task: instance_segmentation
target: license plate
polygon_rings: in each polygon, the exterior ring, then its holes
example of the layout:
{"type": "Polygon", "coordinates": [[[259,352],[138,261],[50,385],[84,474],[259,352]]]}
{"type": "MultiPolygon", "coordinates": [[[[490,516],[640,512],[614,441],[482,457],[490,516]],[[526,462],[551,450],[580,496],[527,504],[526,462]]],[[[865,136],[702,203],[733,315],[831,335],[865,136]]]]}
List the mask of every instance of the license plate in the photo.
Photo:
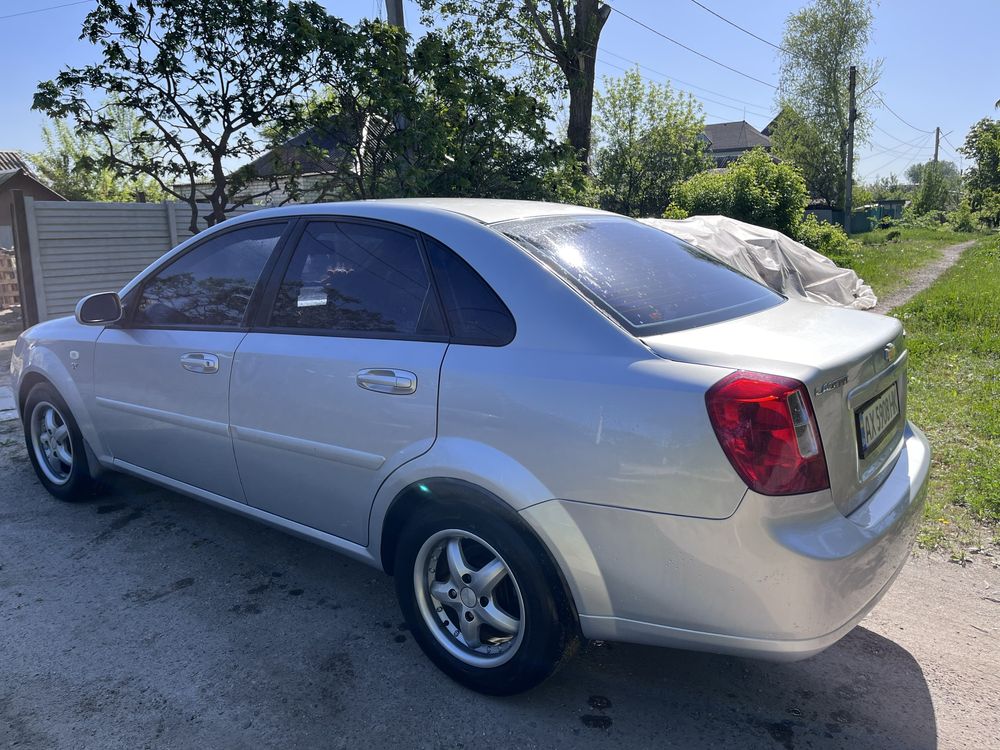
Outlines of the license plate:
{"type": "Polygon", "coordinates": [[[894,382],[891,386],[857,410],[856,414],[859,452],[862,458],[866,457],[873,447],[877,446],[880,440],[895,423],[900,413],[897,384],[894,382]]]}

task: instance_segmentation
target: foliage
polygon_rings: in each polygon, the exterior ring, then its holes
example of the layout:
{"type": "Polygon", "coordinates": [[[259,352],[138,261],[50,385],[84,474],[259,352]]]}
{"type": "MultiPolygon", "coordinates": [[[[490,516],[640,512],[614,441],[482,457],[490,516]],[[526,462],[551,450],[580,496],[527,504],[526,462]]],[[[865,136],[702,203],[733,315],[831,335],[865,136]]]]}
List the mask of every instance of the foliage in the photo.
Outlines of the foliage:
{"type": "Polygon", "coordinates": [[[681,220],[689,217],[689,213],[672,202],[663,212],[660,218],[676,220],[681,220]]]}
{"type": "Polygon", "coordinates": [[[856,138],[864,141],[871,125],[871,110],[876,100],[874,89],[879,77],[881,62],[863,59],[871,38],[874,18],[871,0],[814,0],[811,4],[788,16],[782,41],[782,60],[777,102],[780,113],[773,141],[775,152],[780,158],[792,161],[801,168],[812,194],[838,206],[842,204],[850,107],[848,82],[850,66],[857,66],[858,77],[855,126],[856,138]]]}
{"type": "Polygon", "coordinates": [[[518,75],[543,88],[554,85],[569,94],[568,140],[586,172],[589,164],[592,135],[592,114],[598,41],[612,8],[596,0],[493,0],[416,0],[423,11],[422,21],[430,27],[445,21],[445,35],[461,49],[481,55],[493,66],[513,68],[518,75]]]}
{"type": "Polygon", "coordinates": [[[891,200],[910,199],[912,192],[910,186],[903,183],[900,180],[895,174],[891,174],[877,179],[872,183],[864,188],[871,194],[873,202],[885,200],[891,200]]]}
{"type": "Polygon", "coordinates": [[[874,192],[868,187],[862,184],[855,182],[852,188],[852,202],[855,209],[861,206],[873,205],[876,201],[874,196],[874,192]]]}
{"type": "Polygon", "coordinates": [[[972,126],[960,151],[967,158],[974,161],[974,165],[966,170],[965,184],[973,210],[979,211],[984,221],[991,226],[1000,226],[1000,120],[984,118],[972,126]]]}
{"type": "MultiPolygon", "coordinates": [[[[45,183],[68,200],[133,202],[141,192],[149,202],[161,200],[164,192],[152,178],[139,176],[131,178],[123,177],[107,166],[100,165],[101,144],[94,135],[76,131],[66,120],[56,120],[42,129],[43,150],[30,156],[32,164],[45,183]]],[[[110,110],[116,138],[124,142],[135,142],[141,127],[135,115],[124,109],[110,110]]]]}
{"type": "Polygon", "coordinates": [[[342,63],[319,76],[324,91],[295,109],[292,116],[268,129],[273,146],[268,159],[289,199],[370,198],[425,195],[430,196],[465,195],[588,201],[586,181],[568,148],[550,141],[546,127],[548,105],[517,84],[492,70],[486,60],[458,49],[453,41],[432,31],[408,50],[402,47],[398,29],[378,21],[362,21],[343,41],[342,63]]]}
{"type": "Polygon", "coordinates": [[[1000,522],[1000,397],[1000,380],[995,376],[1000,369],[1000,274],[995,273],[1000,261],[1000,240],[993,238],[975,245],[938,281],[895,313],[906,325],[909,354],[909,415],[926,433],[933,447],[930,498],[923,541],[947,541],[954,531],[945,528],[966,515],[981,521],[1000,522]]]}
{"type": "Polygon", "coordinates": [[[841,226],[818,220],[814,215],[809,214],[796,225],[792,234],[793,238],[810,248],[828,257],[839,265],[849,267],[852,260],[852,252],[857,246],[855,242],[851,240],[841,226]]]}
{"type": "Polygon", "coordinates": [[[39,84],[33,107],[55,118],[74,116],[79,131],[103,142],[100,164],[130,179],[143,174],[157,181],[165,193],[187,202],[192,208],[191,230],[197,232],[197,200],[206,199],[210,205],[209,224],[223,220],[241,186],[230,181],[225,166],[230,160],[254,158],[261,150],[258,129],[265,123],[284,122],[305,92],[317,82],[320,73],[334,67],[343,42],[349,35],[343,22],[329,16],[325,8],[312,0],[257,0],[251,3],[213,0],[99,0],[83,21],[82,37],[97,47],[101,60],[88,66],[64,68],[55,79],[39,84]],[[123,141],[114,127],[112,107],[119,105],[135,112],[147,127],[123,141]],[[96,94],[113,99],[116,105],[94,105],[87,97],[96,94]],[[211,182],[210,192],[200,197],[197,183],[208,178],[211,182]]]}
{"type": "Polygon", "coordinates": [[[974,232],[979,230],[980,218],[979,214],[973,211],[970,203],[967,198],[963,198],[957,207],[948,214],[948,223],[954,231],[963,232],[974,232]]]}
{"type": "Polygon", "coordinates": [[[704,121],[700,106],[690,95],[675,93],[668,84],[644,83],[636,68],[617,79],[604,78],[604,92],[596,95],[595,130],[597,137],[594,159],[594,179],[602,208],[631,216],[657,216],[669,201],[674,185],[709,167],[711,161],[705,156],[704,121]]]}
{"type": "Polygon", "coordinates": [[[927,163],[912,165],[907,171],[908,178],[918,186],[913,198],[913,209],[918,214],[924,214],[930,211],[943,211],[954,208],[958,203],[958,198],[961,188],[961,175],[956,165],[948,161],[928,161],[927,163]]]}
{"type": "Polygon", "coordinates": [[[786,163],[775,163],[763,149],[757,148],[743,155],[723,172],[703,172],[678,185],[674,191],[674,203],[689,214],[720,214],[761,226],[774,229],[792,235],[809,200],[804,180],[796,168],[786,163]]]}

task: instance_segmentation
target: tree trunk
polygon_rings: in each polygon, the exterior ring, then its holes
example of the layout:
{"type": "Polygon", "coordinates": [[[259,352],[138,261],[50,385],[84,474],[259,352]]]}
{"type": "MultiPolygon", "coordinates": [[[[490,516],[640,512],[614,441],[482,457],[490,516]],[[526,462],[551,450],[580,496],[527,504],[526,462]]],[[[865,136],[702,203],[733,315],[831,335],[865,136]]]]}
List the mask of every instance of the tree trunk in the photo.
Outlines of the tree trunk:
{"type": "Polygon", "coordinates": [[[539,38],[539,42],[557,63],[566,79],[570,102],[569,121],[567,131],[568,141],[576,153],[584,173],[589,172],[589,157],[591,145],[592,119],[597,48],[601,32],[611,12],[611,6],[602,4],[599,0],[550,0],[549,12],[539,8],[539,0],[525,0],[539,38]],[[568,4],[574,2],[571,18],[568,4]]]}
{"type": "Polygon", "coordinates": [[[592,132],[592,114],[595,79],[593,60],[580,55],[580,69],[568,75],[569,83],[569,117],[567,137],[576,154],[585,173],[589,173],[589,160],[592,132]]]}

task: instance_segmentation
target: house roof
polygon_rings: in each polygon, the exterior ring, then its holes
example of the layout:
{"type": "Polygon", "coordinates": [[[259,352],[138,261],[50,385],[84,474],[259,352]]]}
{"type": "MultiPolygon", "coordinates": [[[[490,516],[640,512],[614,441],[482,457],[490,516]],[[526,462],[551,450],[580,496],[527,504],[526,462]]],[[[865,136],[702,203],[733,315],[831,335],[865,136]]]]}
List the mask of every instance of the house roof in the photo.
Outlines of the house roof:
{"type": "Polygon", "coordinates": [[[771,140],[747,122],[743,121],[709,124],[704,127],[705,135],[710,143],[710,152],[726,151],[747,150],[758,146],[766,148],[771,148],[771,140]]]}
{"type": "MultiPolygon", "coordinates": [[[[39,180],[35,175],[25,168],[16,168],[12,169],[0,169],[0,192],[10,187],[18,187],[17,182],[12,186],[6,184],[18,177],[22,177],[34,186],[33,190],[37,199],[50,200],[65,200],[65,198],[39,180]]],[[[25,182],[19,184],[23,188],[25,182]]]]}
{"type": "Polygon", "coordinates": [[[21,174],[21,169],[2,169],[0,172],[0,187],[9,180],[17,175],[21,174]]]}
{"type": "Polygon", "coordinates": [[[0,150],[0,172],[4,172],[14,170],[23,170],[30,175],[32,170],[26,161],[20,156],[19,152],[10,150],[0,150]]]}

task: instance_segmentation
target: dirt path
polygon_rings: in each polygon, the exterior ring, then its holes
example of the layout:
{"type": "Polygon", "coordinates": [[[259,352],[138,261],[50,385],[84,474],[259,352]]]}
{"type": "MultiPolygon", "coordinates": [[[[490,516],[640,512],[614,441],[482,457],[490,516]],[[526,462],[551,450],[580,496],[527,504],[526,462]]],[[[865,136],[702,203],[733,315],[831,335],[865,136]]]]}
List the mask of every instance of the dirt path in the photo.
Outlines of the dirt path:
{"type": "Polygon", "coordinates": [[[885,314],[895,308],[904,304],[933,283],[949,268],[956,263],[964,251],[974,244],[976,240],[970,240],[944,248],[940,258],[933,262],[916,270],[909,284],[898,290],[879,299],[879,303],[871,312],[885,314]]]}

